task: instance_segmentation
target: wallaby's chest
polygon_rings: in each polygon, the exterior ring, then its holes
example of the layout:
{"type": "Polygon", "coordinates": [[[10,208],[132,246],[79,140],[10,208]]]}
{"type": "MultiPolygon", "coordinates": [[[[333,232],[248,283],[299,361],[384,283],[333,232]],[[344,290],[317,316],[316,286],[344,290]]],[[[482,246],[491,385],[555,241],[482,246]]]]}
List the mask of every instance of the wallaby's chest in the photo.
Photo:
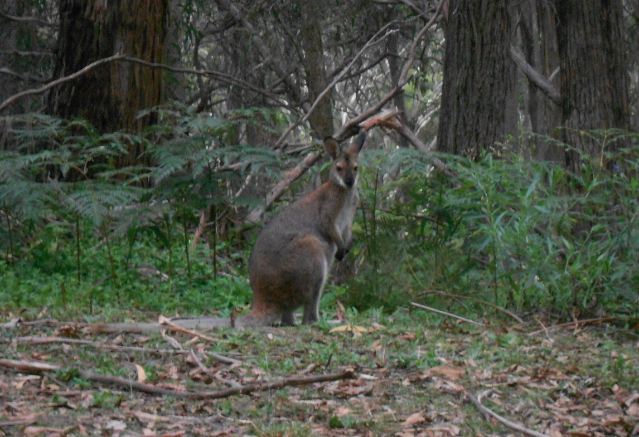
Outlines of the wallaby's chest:
{"type": "Polygon", "coordinates": [[[337,212],[335,219],[335,225],[339,233],[343,235],[346,228],[350,226],[352,222],[355,215],[359,199],[357,189],[353,189],[349,194],[342,205],[342,206],[337,212]]]}

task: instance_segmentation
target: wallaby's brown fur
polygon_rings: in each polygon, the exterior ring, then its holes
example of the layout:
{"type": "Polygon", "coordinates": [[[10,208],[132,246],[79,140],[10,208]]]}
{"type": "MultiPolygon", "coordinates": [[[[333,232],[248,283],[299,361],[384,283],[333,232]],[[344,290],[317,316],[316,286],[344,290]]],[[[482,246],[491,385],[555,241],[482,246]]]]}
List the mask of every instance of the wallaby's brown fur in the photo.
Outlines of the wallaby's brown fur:
{"type": "Polygon", "coordinates": [[[235,320],[236,326],[269,326],[279,320],[285,325],[295,325],[294,311],[303,306],[303,324],[310,324],[318,320],[319,315],[318,308],[321,295],[334,259],[342,260],[350,248],[352,237],[352,224],[359,201],[357,188],[358,176],[358,156],[367,136],[363,133],[356,137],[345,152],[339,156],[337,142],[331,138],[325,139],[324,146],[332,161],[328,182],[283,210],[261,231],[249,259],[249,277],[253,293],[252,312],[235,320]]]}

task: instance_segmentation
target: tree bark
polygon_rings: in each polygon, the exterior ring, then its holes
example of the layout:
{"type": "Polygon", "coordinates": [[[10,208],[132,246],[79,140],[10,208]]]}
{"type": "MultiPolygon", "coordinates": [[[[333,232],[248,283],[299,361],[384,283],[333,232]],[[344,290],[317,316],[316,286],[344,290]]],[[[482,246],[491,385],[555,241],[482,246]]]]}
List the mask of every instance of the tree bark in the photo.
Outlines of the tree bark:
{"type": "MultiPolygon", "coordinates": [[[[564,142],[589,155],[603,158],[604,147],[609,151],[614,151],[620,144],[616,143],[605,144],[587,135],[581,135],[580,131],[598,129],[628,129],[630,120],[626,63],[622,33],[622,3],[617,0],[595,0],[586,2],[579,0],[563,0],[556,2],[558,21],[557,34],[561,69],[562,121],[564,142]]],[[[576,172],[581,166],[581,160],[577,151],[567,151],[566,156],[566,165],[576,172]]]]}
{"type": "Polygon", "coordinates": [[[511,60],[509,54],[513,22],[508,10],[509,2],[492,0],[451,0],[448,12],[448,21],[445,28],[446,50],[444,58],[442,101],[438,134],[438,151],[465,156],[476,160],[484,150],[497,149],[496,143],[505,141],[507,134],[515,131],[514,119],[507,109],[512,106],[508,100],[514,96],[516,74],[515,65],[511,60]]]}
{"type": "MultiPolygon", "coordinates": [[[[325,67],[323,45],[321,35],[321,12],[319,2],[312,1],[300,3],[302,47],[304,51],[301,61],[305,70],[308,89],[309,102],[313,103],[328,85],[325,67]]],[[[309,118],[309,123],[320,139],[331,136],[334,130],[331,106],[330,92],[321,99],[319,104],[309,118]]]]}
{"type": "MultiPolygon", "coordinates": [[[[554,7],[548,2],[537,2],[537,11],[538,27],[541,34],[541,67],[539,71],[554,85],[559,88],[559,77],[558,73],[560,66],[557,43],[557,19],[554,7]]],[[[541,104],[543,112],[543,120],[539,127],[539,131],[534,131],[543,135],[556,136],[556,130],[561,124],[561,109],[560,105],[555,104],[544,98],[541,104]]],[[[564,163],[565,150],[554,143],[545,141],[538,142],[535,158],[539,160],[546,160],[560,163],[564,163]]]]}
{"type": "MultiPolygon", "coordinates": [[[[148,62],[163,63],[165,52],[164,42],[167,30],[169,9],[168,0],[116,0],[108,2],[104,0],[62,0],[60,4],[60,38],[54,77],[66,76],[99,59],[111,56],[118,53],[138,58],[148,62]]],[[[49,113],[65,118],[82,118],[92,123],[100,133],[122,130],[138,133],[145,125],[153,123],[156,119],[152,114],[138,119],[138,111],[159,105],[164,101],[164,91],[163,70],[129,62],[117,61],[96,69],[90,73],[56,88],[49,97],[49,113]]],[[[132,146],[131,160],[135,158],[141,151],[132,146]]]]}

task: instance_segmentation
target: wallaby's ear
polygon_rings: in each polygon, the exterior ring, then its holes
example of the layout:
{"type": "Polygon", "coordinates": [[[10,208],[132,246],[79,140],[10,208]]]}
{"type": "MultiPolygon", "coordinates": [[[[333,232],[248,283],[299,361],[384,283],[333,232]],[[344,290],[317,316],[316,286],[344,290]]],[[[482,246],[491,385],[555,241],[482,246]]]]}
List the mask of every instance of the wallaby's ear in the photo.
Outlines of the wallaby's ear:
{"type": "Polygon", "coordinates": [[[324,141],[324,148],[326,152],[331,158],[332,160],[336,159],[339,153],[339,146],[337,142],[334,138],[330,137],[326,137],[324,141]]]}
{"type": "Polygon", "coordinates": [[[347,151],[347,153],[354,154],[358,154],[362,148],[366,140],[366,133],[362,132],[354,138],[349,147],[347,151]]]}

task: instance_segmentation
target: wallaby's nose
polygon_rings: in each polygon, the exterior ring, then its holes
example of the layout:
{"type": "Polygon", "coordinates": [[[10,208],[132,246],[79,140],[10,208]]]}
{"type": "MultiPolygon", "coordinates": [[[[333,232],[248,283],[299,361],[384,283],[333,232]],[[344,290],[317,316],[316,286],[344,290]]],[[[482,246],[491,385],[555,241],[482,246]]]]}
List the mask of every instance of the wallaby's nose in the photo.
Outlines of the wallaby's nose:
{"type": "Polygon", "coordinates": [[[346,186],[350,188],[351,187],[354,185],[355,179],[353,175],[354,174],[349,173],[345,175],[344,182],[346,185],[346,186]]]}

